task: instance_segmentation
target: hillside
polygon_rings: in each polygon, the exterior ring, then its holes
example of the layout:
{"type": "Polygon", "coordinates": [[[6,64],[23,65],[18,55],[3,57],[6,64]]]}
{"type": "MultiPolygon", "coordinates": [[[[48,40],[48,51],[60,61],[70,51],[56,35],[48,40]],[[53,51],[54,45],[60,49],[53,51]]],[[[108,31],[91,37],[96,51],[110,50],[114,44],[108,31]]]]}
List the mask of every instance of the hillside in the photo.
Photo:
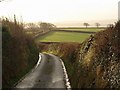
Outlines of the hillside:
{"type": "Polygon", "coordinates": [[[120,31],[120,22],[118,22],[115,27],[111,27],[104,31],[97,33],[93,36],[92,35],[89,39],[82,43],[79,54],[79,76],[78,87],[86,87],[103,88],[107,88],[105,87],[112,88],[120,88],[120,72],[119,70],[120,66],[120,61],[119,63],[120,55],[119,57],[120,51],[120,45],[119,47],[120,41],[120,35],[119,37],[120,31]]]}
{"type": "Polygon", "coordinates": [[[119,60],[120,58],[120,35],[120,21],[114,26],[116,27],[110,27],[103,31],[101,31],[97,33],[94,35],[92,35],[86,40],[82,43],[81,44],[77,43],[40,43],[39,47],[44,47],[39,51],[46,53],[52,53],[62,58],[64,62],[67,69],[68,75],[73,89],[74,88],[120,88],[120,70],[119,72],[120,64],[119,60]]]}

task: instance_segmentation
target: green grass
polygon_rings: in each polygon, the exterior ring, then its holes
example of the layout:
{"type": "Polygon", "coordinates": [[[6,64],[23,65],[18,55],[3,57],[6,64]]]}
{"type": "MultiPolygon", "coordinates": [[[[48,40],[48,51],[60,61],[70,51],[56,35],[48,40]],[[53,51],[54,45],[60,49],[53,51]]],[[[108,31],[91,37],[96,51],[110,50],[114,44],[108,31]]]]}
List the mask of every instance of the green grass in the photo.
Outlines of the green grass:
{"type": "Polygon", "coordinates": [[[78,31],[82,31],[93,32],[97,32],[105,29],[103,28],[57,28],[60,30],[71,30],[75,31],[73,30],[78,31]]]}
{"type": "Polygon", "coordinates": [[[47,34],[36,39],[37,42],[82,42],[92,34],[88,34],[73,32],[62,32],[54,31],[56,32],[51,32],[47,34]]]}
{"type": "Polygon", "coordinates": [[[33,32],[27,31],[27,32],[24,33],[28,34],[33,34],[33,32]]]}

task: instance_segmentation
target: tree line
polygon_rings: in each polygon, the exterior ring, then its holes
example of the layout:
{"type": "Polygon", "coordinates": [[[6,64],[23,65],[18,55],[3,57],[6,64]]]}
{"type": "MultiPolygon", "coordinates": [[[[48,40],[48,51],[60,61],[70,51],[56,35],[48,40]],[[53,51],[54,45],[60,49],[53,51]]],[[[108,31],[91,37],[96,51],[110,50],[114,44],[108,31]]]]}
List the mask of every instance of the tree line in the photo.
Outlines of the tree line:
{"type": "Polygon", "coordinates": [[[57,27],[53,24],[51,23],[41,22],[36,23],[38,24],[32,23],[28,23],[23,26],[27,28],[27,30],[41,30],[43,32],[55,29],[57,27]]]}
{"type": "MultiPolygon", "coordinates": [[[[89,28],[87,27],[91,25],[90,24],[85,22],[85,23],[82,24],[87,28],[89,28]]],[[[95,23],[95,25],[98,29],[101,25],[100,23],[95,23]]],[[[107,27],[114,27],[114,24],[108,24],[107,27]]],[[[116,22],[115,21],[115,23],[116,23],[116,22]]]]}

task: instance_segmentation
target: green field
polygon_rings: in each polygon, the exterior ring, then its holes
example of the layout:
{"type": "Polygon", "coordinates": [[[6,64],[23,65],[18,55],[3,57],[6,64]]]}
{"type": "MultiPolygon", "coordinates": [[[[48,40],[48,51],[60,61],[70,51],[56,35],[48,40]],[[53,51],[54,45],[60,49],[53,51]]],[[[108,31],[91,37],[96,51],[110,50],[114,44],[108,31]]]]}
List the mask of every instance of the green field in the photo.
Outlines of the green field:
{"type": "Polygon", "coordinates": [[[38,37],[36,40],[38,42],[82,42],[92,34],[85,34],[87,33],[83,34],[85,33],[70,32],[63,32],[53,31],[55,32],[51,32],[43,36],[38,37]]]}
{"type": "Polygon", "coordinates": [[[104,30],[104,28],[58,28],[58,30],[70,30],[77,31],[81,31],[94,32],[98,32],[102,30],[104,30]]]}

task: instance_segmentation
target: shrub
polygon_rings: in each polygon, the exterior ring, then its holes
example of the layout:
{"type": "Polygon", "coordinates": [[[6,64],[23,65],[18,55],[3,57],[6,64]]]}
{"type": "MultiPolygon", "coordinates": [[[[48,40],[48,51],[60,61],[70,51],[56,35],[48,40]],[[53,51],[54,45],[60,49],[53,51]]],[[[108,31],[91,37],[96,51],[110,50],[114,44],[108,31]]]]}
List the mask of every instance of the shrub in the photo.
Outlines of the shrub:
{"type": "Polygon", "coordinates": [[[15,22],[10,21],[7,19],[3,19],[2,22],[2,70],[3,68],[2,73],[2,79],[3,83],[2,81],[3,88],[6,88],[11,87],[23,76],[35,65],[38,59],[38,56],[39,52],[35,43],[33,39],[25,35],[23,31],[23,27],[22,24],[17,23],[19,22],[13,21],[15,22]]]}

